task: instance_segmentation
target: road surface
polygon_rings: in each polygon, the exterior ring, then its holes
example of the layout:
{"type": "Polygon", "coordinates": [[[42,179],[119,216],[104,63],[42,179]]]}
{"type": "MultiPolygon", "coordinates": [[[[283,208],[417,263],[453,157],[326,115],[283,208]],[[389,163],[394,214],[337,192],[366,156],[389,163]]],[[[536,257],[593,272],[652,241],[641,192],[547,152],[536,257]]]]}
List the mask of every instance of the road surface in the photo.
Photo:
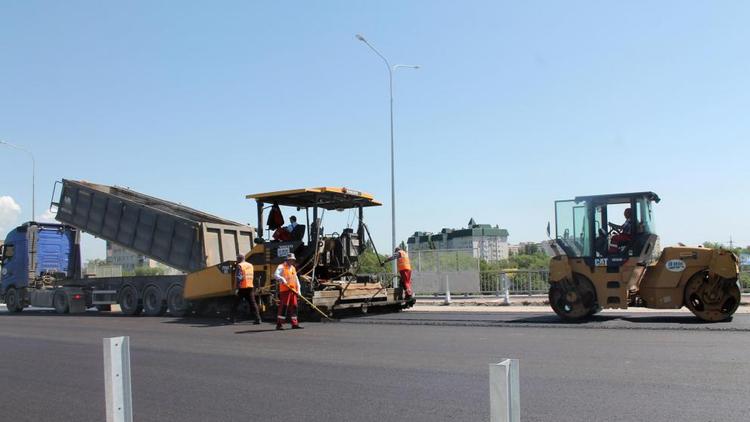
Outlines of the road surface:
{"type": "Polygon", "coordinates": [[[276,332],[271,324],[256,326],[246,323],[230,326],[216,320],[107,316],[94,314],[63,316],[37,311],[12,316],[0,311],[1,356],[0,381],[0,421],[104,421],[102,337],[131,336],[134,406],[136,421],[235,421],[242,420],[287,421],[489,421],[488,364],[510,357],[520,359],[522,421],[746,421],[750,412],[750,366],[747,362],[750,345],[750,315],[738,315],[731,323],[702,325],[687,315],[607,315],[587,324],[560,324],[551,314],[508,313],[498,314],[414,312],[346,319],[338,323],[308,323],[305,330],[276,332]]]}

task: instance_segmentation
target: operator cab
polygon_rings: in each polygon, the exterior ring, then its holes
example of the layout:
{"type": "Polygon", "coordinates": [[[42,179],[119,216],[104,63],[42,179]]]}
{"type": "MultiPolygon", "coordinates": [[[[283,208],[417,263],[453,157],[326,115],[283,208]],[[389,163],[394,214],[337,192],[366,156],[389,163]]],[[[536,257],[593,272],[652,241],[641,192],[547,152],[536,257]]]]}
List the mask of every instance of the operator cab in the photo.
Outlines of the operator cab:
{"type": "Polygon", "coordinates": [[[587,258],[612,263],[623,262],[632,257],[637,257],[644,262],[650,258],[658,240],[654,225],[652,205],[661,201],[654,192],[637,192],[605,195],[580,196],[570,200],[560,200],[555,202],[556,223],[556,237],[555,242],[565,253],[568,257],[587,258]]]}

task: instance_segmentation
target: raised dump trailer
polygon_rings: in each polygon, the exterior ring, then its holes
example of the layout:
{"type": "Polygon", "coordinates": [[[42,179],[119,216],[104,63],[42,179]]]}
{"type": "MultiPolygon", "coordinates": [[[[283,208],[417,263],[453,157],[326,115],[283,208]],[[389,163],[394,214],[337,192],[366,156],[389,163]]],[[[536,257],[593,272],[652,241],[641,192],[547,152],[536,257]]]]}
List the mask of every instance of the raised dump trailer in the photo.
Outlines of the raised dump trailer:
{"type": "Polygon", "coordinates": [[[86,232],[129,249],[187,273],[197,271],[235,258],[237,254],[249,252],[255,236],[254,228],[198,211],[182,205],[149,196],[128,189],[64,179],[58,201],[51,204],[57,208],[56,219],[64,224],[27,223],[13,230],[8,236],[2,248],[2,273],[0,295],[11,312],[20,312],[25,306],[54,307],[58,313],[81,312],[93,306],[105,311],[113,304],[119,304],[124,314],[136,315],[144,311],[149,315],[161,315],[168,309],[173,315],[182,315],[189,309],[183,298],[185,275],[93,278],[81,278],[79,232],[86,232]]]}
{"type": "Polygon", "coordinates": [[[82,181],[63,180],[59,201],[51,204],[57,207],[56,220],[103,239],[112,242],[187,273],[202,269],[229,260],[234,260],[237,254],[251,249],[255,233],[254,228],[198,211],[182,205],[145,195],[128,189],[90,183],[82,181]]]}

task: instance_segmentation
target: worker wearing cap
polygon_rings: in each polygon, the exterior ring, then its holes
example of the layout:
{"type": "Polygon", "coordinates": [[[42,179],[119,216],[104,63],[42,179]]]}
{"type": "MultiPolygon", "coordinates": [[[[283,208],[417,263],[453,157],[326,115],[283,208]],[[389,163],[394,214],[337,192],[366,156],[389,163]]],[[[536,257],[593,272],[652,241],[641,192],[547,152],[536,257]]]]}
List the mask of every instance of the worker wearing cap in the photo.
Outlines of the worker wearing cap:
{"type": "Polygon", "coordinates": [[[230,322],[235,324],[237,310],[243,298],[247,300],[250,305],[251,309],[255,316],[254,324],[260,324],[261,320],[257,303],[255,298],[254,289],[254,273],[253,266],[245,261],[244,255],[240,254],[236,256],[237,263],[234,277],[236,293],[230,313],[230,322]]]}
{"type": "Polygon", "coordinates": [[[409,257],[407,252],[399,247],[394,249],[394,255],[386,259],[384,264],[393,260],[397,260],[397,268],[399,272],[401,281],[401,286],[405,293],[405,299],[408,300],[412,298],[413,294],[411,286],[411,274],[412,270],[409,257]]]}
{"type": "Polygon", "coordinates": [[[278,282],[279,301],[276,330],[283,330],[283,324],[286,318],[286,314],[290,315],[291,321],[292,329],[302,329],[298,322],[297,311],[297,294],[299,294],[299,288],[300,284],[297,275],[295,266],[296,258],[294,254],[290,253],[284,262],[278,266],[274,274],[274,279],[278,282]]]}

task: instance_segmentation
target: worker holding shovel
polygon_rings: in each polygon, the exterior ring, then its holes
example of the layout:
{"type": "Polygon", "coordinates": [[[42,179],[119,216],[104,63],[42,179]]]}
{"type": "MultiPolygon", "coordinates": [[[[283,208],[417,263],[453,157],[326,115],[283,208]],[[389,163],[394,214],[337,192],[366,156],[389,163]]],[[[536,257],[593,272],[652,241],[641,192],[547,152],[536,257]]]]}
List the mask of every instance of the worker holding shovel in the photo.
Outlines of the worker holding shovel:
{"type": "Polygon", "coordinates": [[[290,253],[284,262],[278,266],[274,274],[274,279],[278,282],[279,292],[279,301],[276,330],[284,330],[283,326],[287,313],[291,319],[292,329],[302,329],[298,321],[297,310],[298,306],[297,297],[300,285],[295,266],[296,258],[294,254],[290,253]]]}

